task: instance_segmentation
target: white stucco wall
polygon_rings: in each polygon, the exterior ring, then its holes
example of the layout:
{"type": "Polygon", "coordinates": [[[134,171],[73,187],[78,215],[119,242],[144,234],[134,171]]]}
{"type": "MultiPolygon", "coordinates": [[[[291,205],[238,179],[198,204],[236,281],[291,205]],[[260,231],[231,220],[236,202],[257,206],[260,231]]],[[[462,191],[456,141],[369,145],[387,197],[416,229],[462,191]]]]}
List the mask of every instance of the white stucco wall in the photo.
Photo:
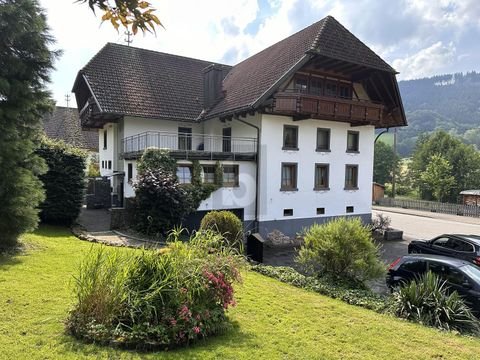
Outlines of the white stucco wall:
{"type": "Polygon", "coordinates": [[[264,114],[262,118],[260,157],[260,199],[259,220],[264,221],[337,216],[346,214],[346,206],[354,206],[354,214],[365,214],[371,212],[371,191],[372,186],[374,126],[352,127],[347,123],[309,119],[300,121],[294,121],[289,117],[264,114]],[[281,162],[292,162],[298,164],[297,183],[298,191],[287,192],[280,191],[281,181],[281,162]],[[329,163],[329,180],[330,190],[322,191],[314,191],[314,179],[315,163],[329,163]],[[285,124],[298,126],[298,135],[299,151],[292,151],[282,150],[283,142],[283,128],[285,124]],[[329,128],[331,132],[330,137],[330,152],[316,152],[316,140],[317,128],[329,128]],[[346,164],[358,165],[358,190],[344,190],[346,164]],[[346,153],[348,130],[359,131],[359,153],[346,153]],[[293,209],[293,216],[283,216],[283,209],[293,209]],[[325,207],[325,215],[317,215],[315,210],[320,207],[325,207]]]}

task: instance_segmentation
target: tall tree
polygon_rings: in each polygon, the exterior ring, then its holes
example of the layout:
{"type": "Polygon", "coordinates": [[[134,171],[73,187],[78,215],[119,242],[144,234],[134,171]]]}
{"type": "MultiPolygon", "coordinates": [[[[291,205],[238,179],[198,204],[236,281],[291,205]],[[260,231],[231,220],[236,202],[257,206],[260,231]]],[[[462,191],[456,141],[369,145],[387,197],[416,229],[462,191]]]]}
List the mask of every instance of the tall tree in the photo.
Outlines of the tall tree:
{"type": "Polygon", "coordinates": [[[448,195],[450,191],[455,185],[455,179],[452,173],[452,167],[448,160],[438,153],[431,156],[430,161],[425,170],[420,175],[421,180],[432,193],[435,199],[442,202],[448,195]]]}
{"type": "Polygon", "coordinates": [[[393,171],[398,169],[399,160],[397,155],[395,153],[393,147],[388,145],[381,141],[379,141],[375,144],[374,153],[374,164],[373,181],[382,184],[389,182],[391,182],[392,176],[393,171]]]}
{"type": "Polygon", "coordinates": [[[34,152],[39,143],[42,114],[51,109],[52,104],[45,86],[49,79],[49,72],[53,67],[53,63],[56,53],[49,50],[49,46],[54,40],[49,34],[44,13],[39,7],[37,0],[0,0],[0,173],[0,247],[14,246],[20,233],[34,229],[38,222],[38,205],[44,198],[42,185],[37,176],[45,171],[45,164],[34,152]]]}
{"type": "Polygon", "coordinates": [[[455,179],[455,183],[446,196],[444,201],[456,202],[458,195],[462,190],[471,189],[475,189],[480,187],[480,154],[473,146],[462,143],[460,139],[443,131],[438,131],[430,135],[421,136],[417,142],[412,158],[411,167],[412,175],[420,191],[420,195],[425,199],[432,199],[432,192],[421,179],[421,174],[426,170],[431,158],[435,154],[440,155],[447,160],[452,167],[452,174],[455,179]]]}

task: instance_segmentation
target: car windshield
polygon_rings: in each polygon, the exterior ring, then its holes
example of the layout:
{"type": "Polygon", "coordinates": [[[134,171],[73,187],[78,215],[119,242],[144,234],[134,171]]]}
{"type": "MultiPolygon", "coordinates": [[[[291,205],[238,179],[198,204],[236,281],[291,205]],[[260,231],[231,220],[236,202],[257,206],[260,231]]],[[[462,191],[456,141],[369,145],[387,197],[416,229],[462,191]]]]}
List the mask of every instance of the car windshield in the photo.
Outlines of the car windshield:
{"type": "Polygon", "coordinates": [[[471,278],[477,283],[480,283],[480,269],[477,267],[473,265],[466,265],[462,267],[462,268],[467,275],[471,278]]]}

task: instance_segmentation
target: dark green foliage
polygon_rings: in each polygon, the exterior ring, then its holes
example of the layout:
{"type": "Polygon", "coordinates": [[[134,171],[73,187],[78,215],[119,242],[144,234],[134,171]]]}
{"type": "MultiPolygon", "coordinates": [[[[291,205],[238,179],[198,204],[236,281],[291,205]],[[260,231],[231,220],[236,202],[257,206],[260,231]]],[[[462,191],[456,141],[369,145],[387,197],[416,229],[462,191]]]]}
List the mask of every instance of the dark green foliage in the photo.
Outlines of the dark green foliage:
{"type": "Polygon", "coordinates": [[[392,174],[394,170],[398,173],[398,167],[399,161],[398,157],[394,152],[393,147],[388,145],[381,141],[377,141],[375,144],[374,155],[373,181],[382,184],[392,181],[392,174]]]}
{"type": "Polygon", "coordinates": [[[471,311],[456,291],[449,294],[446,282],[431,272],[428,272],[418,279],[396,290],[394,294],[393,310],[397,316],[429,326],[436,327],[445,330],[452,330],[464,333],[480,334],[480,324],[471,311]]]}
{"type": "Polygon", "coordinates": [[[271,277],[288,284],[324,295],[344,301],[352,305],[355,305],[381,312],[386,311],[389,305],[387,298],[375,294],[370,290],[359,283],[341,281],[327,276],[317,277],[306,276],[299,273],[295,270],[289,267],[277,267],[261,265],[252,266],[253,270],[267,276],[271,277]]]}
{"type": "Polygon", "coordinates": [[[475,189],[480,187],[480,153],[471,145],[465,145],[457,138],[443,131],[439,131],[427,136],[422,136],[417,142],[410,167],[412,177],[415,181],[422,198],[428,200],[433,199],[433,189],[428,187],[426,183],[421,181],[422,175],[427,169],[434,154],[446,159],[451,166],[451,173],[454,177],[455,183],[444,196],[445,201],[456,203],[460,192],[467,189],[475,189]]]}
{"type": "Polygon", "coordinates": [[[81,150],[68,145],[61,141],[56,141],[48,139],[43,139],[40,147],[35,151],[39,156],[44,159],[48,167],[48,171],[39,177],[44,187],[46,195],[46,199],[40,206],[41,211],[40,216],[42,222],[48,223],[70,225],[75,221],[79,214],[82,206],[85,182],[85,162],[86,154],[81,150]]]}
{"type": "Polygon", "coordinates": [[[201,222],[200,230],[211,230],[222,235],[225,239],[229,246],[233,246],[239,249],[243,249],[243,225],[240,219],[236,215],[229,211],[211,211],[204,216],[201,222]]]}
{"type": "Polygon", "coordinates": [[[359,218],[339,218],[322,225],[315,224],[304,231],[303,238],[304,242],[299,251],[295,261],[304,266],[307,271],[318,276],[326,274],[343,279],[350,279],[362,282],[366,280],[380,277],[385,273],[385,267],[379,257],[379,249],[373,242],[370,226],[364,226],[359,218]]]}
{"type": "Polygon", "coordinates": [[[154,170],[161,169],[165,172],[170,174],[176,176],[176,160],[169,155],[169,151],[160,149],[152,148],[147,148],[144,152],[138,164],[138,172],[140,175],[144,173],[148,170],[154,170]]]}
{"type": "Polygon", "coordinates": [[[196,187],[200,186],[202,185],[202,181],[201,176],[202,168],[198,160],[193,160],[192,163],[192,167],[191,184],[196,187]]]}
{"type": "Polygon", "coordinates": [[[187,215],[193,211],[192,202],[191,198],[186,190],[178,182],[175,175],[168,172],[161,168],[154,170],[143,170],[134,186],[136,196],[135,225],[137,230],[146,234],[167,234],[175,225],[179,225],[187,215]]]}
{"type": "Polygon", "coordinates": [[[222,166],[218,160],[215,165],[215,172],[214,177],[215,185],[220,188],[221,187],[223,186],[223,170],[222,166]]]}
{"type": "Polygon", "coordinates": [[[45,16],[35,0],[9,0],[2,1],[0,8],[0,153],[0,247],[14,246],[20,233],[32,230],[38,225],[38,206],[44,198],[43,190],[37,176],[46,170],[44,163],[34,152],[39,143],[42,115],[53,108],[48,93],[45,88],[56,54],[48,49],[53,42],[53,38],[49,35],[45,16]]]}
{"type": "Polygon", "coordinates": [[[398,151],[403,156],[409,156],[412,152],[418,139],[421,134],[428,134],[442,129],[452,134],[458,134],[463,142],[480,145],[479,138],[474,136],[478,131],[480,120],[480,76],[479,72],[470,72],[435,76],[428,78],[405,81],[400,81],[399,85],[409,125],[408,127],[401,128],[398,133],[398,151]]]}
{"type": "Polygon", "coordinates": [[[178,232],[172,235],[173,241],[165,248],[158,250],[145,250],[132,255],[121,251],[103,248],[92,251],[82,263],[75,279],[76,304],[70,313],[66,325],[68,332],[78,338],[96,342],[140,349],[169,348],[188,344],[199,339],[227,330],[230,326],[224,312],[231,306],[235,306],[233,283],[240,280],[240,270],[244,265],[244,261],[235,250],[224,246],[223,239],[217,234],[210,232],[197,233],[186,243],[179,241],[178,232]]]}

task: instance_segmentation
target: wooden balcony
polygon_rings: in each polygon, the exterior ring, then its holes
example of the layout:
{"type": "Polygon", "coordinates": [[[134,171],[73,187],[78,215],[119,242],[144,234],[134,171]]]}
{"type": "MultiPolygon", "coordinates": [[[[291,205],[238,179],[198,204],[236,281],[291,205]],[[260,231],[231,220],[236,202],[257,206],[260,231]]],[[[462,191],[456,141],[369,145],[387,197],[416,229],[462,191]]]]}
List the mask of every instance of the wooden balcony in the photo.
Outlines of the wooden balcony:
{"type": "Polygon", "coordinates": [[[277,114],[290,115],[300,119],[305,118],[310,118],[348,122],[354,125],[375,125],[382,121],[384,106],[368,101],[362,101],[315,95],[298,92],[281,92],[276,94],[273,108],[273,112],[277,114]]]}

